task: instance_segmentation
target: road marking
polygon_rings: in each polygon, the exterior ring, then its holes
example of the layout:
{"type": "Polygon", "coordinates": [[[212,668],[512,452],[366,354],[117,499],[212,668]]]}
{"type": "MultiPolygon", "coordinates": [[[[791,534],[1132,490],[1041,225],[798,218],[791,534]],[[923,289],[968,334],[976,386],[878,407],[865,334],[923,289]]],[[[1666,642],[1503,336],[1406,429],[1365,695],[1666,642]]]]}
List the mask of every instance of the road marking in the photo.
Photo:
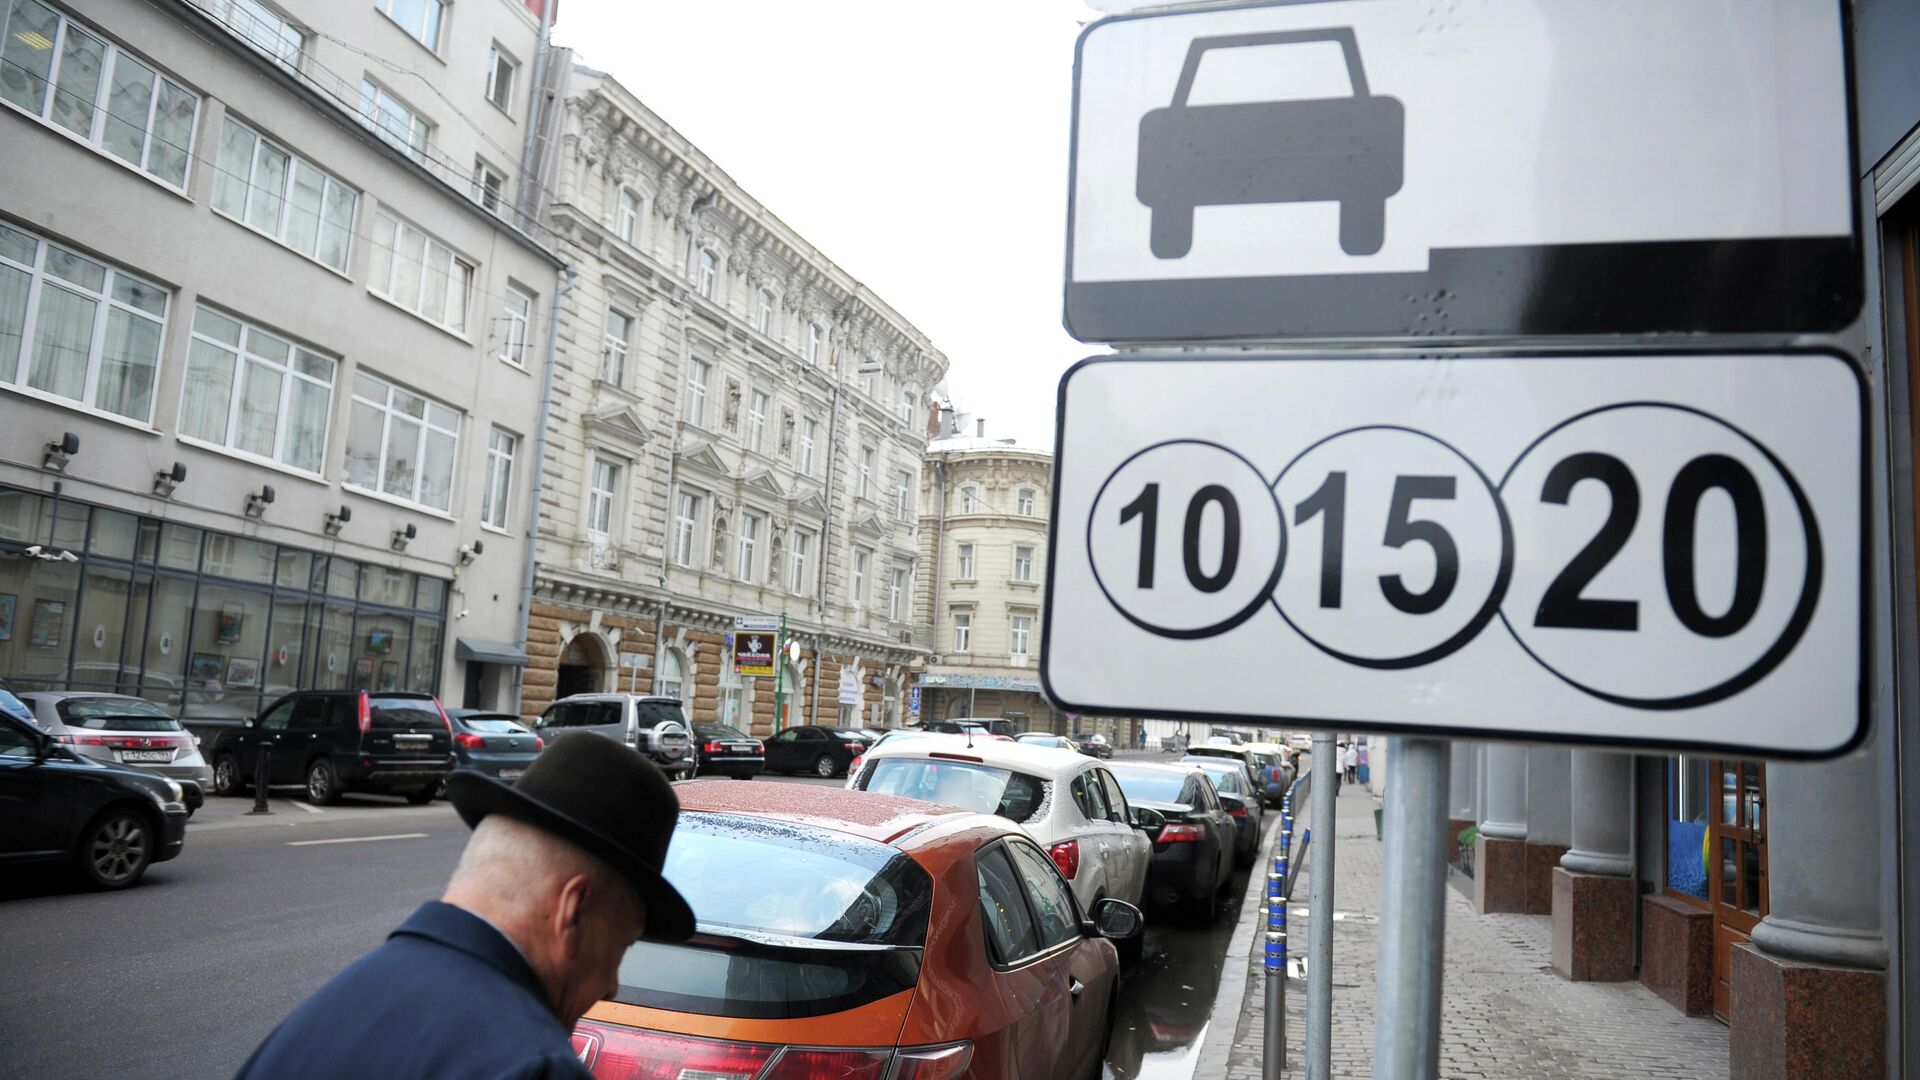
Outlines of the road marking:
{"type": "Polygon", "coordinates": [[[421,833],[400,834],[294,841],[287,842],[289,846],[306,846],[398,840],[403,839],[426,838],[429,834],[421,833]]]}
{"type": "Polygon", "coordinates": [[[326,812],[317,807],[302,801],[292,800],[282,800],[297,808],[312,814],[323,814],[326,812]]]}

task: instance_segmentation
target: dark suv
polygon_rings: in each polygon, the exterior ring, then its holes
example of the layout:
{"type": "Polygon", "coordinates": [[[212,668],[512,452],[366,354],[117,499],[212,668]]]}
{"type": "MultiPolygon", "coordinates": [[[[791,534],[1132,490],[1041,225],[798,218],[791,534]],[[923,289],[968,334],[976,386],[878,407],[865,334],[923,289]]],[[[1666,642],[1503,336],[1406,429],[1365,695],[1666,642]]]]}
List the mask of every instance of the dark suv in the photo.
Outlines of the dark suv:
{"type": "Polygon", "coordinates": [[[151,863],[172,859],[182,852],[187,815],[179,783],[142,769],[80,757],[32,724],[15,718],[9,710],[0,710],[0,864],[70,860],[83,879],[100,888],[119,889],[135,883],[151,863]]]}
{"type": "Polygon", "coordinates": [[[322,805],[335,803],[345,790],[400,794],[416,805],[428,802],[454,764],[450,723],[435,697],[421,693],[353,691],[298,691],[282,698],[240,728],[221,731],[212,748],[215,791],[222,795],[240,795],[255,781],[261,750],[268,750],[268,786],[304,785],[309,801],[322,805]]]}

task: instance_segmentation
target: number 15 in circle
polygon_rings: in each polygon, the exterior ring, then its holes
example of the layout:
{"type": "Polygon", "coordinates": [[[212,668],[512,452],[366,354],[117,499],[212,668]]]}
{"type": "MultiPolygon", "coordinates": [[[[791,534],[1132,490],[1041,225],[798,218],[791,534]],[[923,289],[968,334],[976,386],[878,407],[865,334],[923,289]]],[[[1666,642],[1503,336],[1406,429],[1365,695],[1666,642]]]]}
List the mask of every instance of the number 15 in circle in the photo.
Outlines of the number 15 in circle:
{"type": "Polygon", "coordinates": [[[1285,554],[1286,526],[1272,493],[1254,465],[1230,449],[1201,440],[1176,440],[1157,444],[1132,455],[1110,475],[1096,496],[1087,534],[1088,553],[1097,583],[1119,612],[1136,625],[1160,636],[1182,639],[1204,638],[1234,628],[1257,612],[1277,583],[1285,554]]]}

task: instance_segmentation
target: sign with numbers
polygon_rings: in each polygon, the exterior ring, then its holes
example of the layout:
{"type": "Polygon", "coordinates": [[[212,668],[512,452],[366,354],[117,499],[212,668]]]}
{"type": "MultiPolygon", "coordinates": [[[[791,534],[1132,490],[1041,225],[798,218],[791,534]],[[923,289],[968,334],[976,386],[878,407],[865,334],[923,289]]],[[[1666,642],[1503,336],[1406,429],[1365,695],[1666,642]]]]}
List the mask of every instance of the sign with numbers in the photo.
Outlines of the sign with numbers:
{"type": "Polygon", "coordinates": [[[1461,354],[1439,358],[1101,357],[1077,365],[1062,381],[1041,677],[1063,710],[1203,719],[1258,718],[1303,726],[1612,743],[1815,757],[1843,752],[1864,734],[1865,386],[1854,362],[1832,351],[1608,356],[1461,354]]]}

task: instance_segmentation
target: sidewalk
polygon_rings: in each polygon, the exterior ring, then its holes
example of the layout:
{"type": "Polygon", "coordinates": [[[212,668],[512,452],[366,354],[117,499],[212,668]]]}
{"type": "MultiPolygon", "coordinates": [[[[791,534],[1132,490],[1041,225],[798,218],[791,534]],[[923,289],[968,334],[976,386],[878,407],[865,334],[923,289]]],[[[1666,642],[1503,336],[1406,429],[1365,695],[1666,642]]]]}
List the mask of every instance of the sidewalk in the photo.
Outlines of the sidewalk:
{"type": "MultiPolygon", "coordinates": [[[[1446,946],[1440,1075],[1451,1080],[1559,1078],[1696,1080],[1728,1077],[1729,1029],[1714,1020],[1684,1017],[1636,982],[1603,984],[1565,982],[1551,971],[1551,919],[1536,915],[1477,915],[1461,891],[1449,887],[1446,914],[1446,946]]],[[[1338,798],[1334,945],[1332,1077],[1371,1078],[1382,844],[1374,837],[1373,809],[1379,804],[1362,785],[1347,784],[1338,798]]],[[[1260,1080],[1264,989],[1257,934],[1249,956],[1230,955],[1228,965],[1246,964],[1247,993],[1232,1019],[1215,1012],[1215,1031],[1233,1031],[1225,1076],[1230,1080],[1260,1080]]],[[[1306,981],[1291,980],[1287,996],[1288,1077],[1304,1076],[1306,981]]],[[[1289,910],[1289,954],[1307,956],[1310,874],[1302,870],[1289,910]]],[[[1312,824],[1303,805],[1296,831],[1312,824]]]]}

